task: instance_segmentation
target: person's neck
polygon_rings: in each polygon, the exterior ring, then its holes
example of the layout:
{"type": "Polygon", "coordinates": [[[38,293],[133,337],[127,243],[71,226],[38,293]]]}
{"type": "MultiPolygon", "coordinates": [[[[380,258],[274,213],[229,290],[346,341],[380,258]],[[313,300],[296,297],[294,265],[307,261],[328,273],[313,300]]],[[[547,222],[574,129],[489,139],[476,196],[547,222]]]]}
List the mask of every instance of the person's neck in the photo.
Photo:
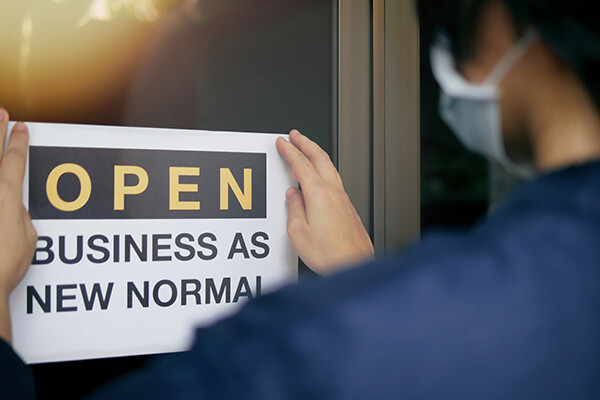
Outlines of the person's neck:
{"type": "Polygon", "coordinates": [[[573,73],[563,74],[560,78],[551,80],[551,84],[543,87],[537,97],[538,101],[533,104],[531,116],[529,123],[529,130],[534,148],[536,165],[539,170],[546,171],[564,168],[571,165],[580,164],[600,158],[600,112],[583,86],[573,73]]]}

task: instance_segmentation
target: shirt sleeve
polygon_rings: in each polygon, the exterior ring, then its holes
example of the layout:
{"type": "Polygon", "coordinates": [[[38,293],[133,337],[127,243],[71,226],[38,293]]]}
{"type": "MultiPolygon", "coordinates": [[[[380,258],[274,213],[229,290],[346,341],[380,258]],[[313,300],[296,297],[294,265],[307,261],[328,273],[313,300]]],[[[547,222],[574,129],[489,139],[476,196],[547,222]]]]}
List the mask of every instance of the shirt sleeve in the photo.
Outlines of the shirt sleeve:
{"type": "Polygon", "coordinates": [[[0,339],[0,398],[7,400],[24,400],[35,399],[35,386],[32,371],[19,357],[8,343],[0,339]]]}
{"type": "Polygon", "coordinates": [[[240,313],[211,327],[198,329],[194,346],[187,352],[159,357],[153,365],[120,380],[93,395],[91,399],[128,399],[136,397],[158,399],[235,399],[320,398],[326,398],[327,386],[332,382],[329,365],[321,361],[328,356],[336,359],[334,346],[330,346],[328,355],[314,346],[322,346],[335,340],[333,323],[326,329],[317,321],[326,322],[325,311],[319,311],[318,299],[311,296],[296,298],[297,287],[291,287],[272,295],[264,296],[246,305],[240,313]]]}

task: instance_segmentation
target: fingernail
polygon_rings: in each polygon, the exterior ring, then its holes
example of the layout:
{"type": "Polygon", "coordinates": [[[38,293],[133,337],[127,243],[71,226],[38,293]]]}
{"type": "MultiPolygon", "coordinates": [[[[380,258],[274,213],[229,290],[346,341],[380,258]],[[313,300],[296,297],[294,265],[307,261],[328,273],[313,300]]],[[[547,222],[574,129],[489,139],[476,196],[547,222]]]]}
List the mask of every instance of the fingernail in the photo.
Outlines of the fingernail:
{"type": "Polygon", "coordinates": [[[292,133],[299,134],[300,136],[300,132],[296,129],[293,129],[290,131],[290,135],[292,133]]]}
{"type": "Polygon", "coordinates": [[[0,120],[2,120],[2,121],[6,119],[7,115],[8,115],[5,109],[0,108],[0,120]]]}
{"type": "Polygon", "coordinates": [[[24,123],[20,121],[14,125],[14,129],[17,130],[21,131],[26,129],[26,127],[24,123]]]}

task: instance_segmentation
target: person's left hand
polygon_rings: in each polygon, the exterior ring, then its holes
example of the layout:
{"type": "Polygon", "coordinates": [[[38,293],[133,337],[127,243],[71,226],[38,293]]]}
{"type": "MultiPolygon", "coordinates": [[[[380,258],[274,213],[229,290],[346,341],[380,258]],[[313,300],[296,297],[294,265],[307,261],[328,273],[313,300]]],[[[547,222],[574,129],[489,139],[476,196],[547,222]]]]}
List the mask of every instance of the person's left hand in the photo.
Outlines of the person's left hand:
{"type": "Polygon", "coordinates": [[[370,238],[363,225],[360,218],[343,187],[342,180],[327,154],[315,143],[294,129],[290,134],[290,143],[281,137],[277,139],[277,148],[291,165],[295,175],[303,189],[289,188],[286,194],[288,206],[288,234],[297,252],[306,265],[318,273],[326,275],[336,271],[340,268],[355,265],[373,257],[374,251],[370,238]]]}
{"type": "Polygon", "coordinates": [[[0,336],[10,342],[11,337],[10,326],[10,319],[8,313],[8,299],[10,294],[23,278],[29,267],[34,253],[37,236],[29,215],[23,204],[22,193],[28,145],[28,131],[23,123],[18,123],[13,127],[7,148],[4,150],[9,118],[7,113],[4,109],[0,109],[0,249],[0,336]]]}

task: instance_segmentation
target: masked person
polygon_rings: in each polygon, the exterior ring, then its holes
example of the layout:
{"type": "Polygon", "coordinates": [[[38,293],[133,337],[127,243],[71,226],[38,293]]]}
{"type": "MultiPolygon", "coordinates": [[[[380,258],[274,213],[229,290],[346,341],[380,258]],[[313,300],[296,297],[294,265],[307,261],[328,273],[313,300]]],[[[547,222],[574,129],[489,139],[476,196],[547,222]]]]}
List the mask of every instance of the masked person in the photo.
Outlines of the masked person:
{"type": "MultiPolygon", "coordinates": [[[[594,398],[600,390],[600,163],[600,32],[596,20],[599,9],[597,2],[522,0],[430,0],[421,4],[421,23],[433,27],[432,68],[442,90],[440,112],[466,145],[529,179],[488,217],[469,231],[426,235],[421,243],[405,254],[372,262],[318,281],[296,285],[250,302],[240,313],[212,327],[198,330],[195,344],[189,352],[170,356],[96,394],[94,398],[308,398],[347,399],[594,398]]],[[[372,246],[325,152],[295,130],[290,135],[291,144],[280,138],[276,146],[291,164],[303,190],[288,190],[288,232],[299,254],[309,266],[325,274],[372,257],[372,246]]],[[[3,347],[4,360],[12,357],[9,346],[3,347]]],[[[12,374],[25,368],[13,360],[12,374]]]]}

